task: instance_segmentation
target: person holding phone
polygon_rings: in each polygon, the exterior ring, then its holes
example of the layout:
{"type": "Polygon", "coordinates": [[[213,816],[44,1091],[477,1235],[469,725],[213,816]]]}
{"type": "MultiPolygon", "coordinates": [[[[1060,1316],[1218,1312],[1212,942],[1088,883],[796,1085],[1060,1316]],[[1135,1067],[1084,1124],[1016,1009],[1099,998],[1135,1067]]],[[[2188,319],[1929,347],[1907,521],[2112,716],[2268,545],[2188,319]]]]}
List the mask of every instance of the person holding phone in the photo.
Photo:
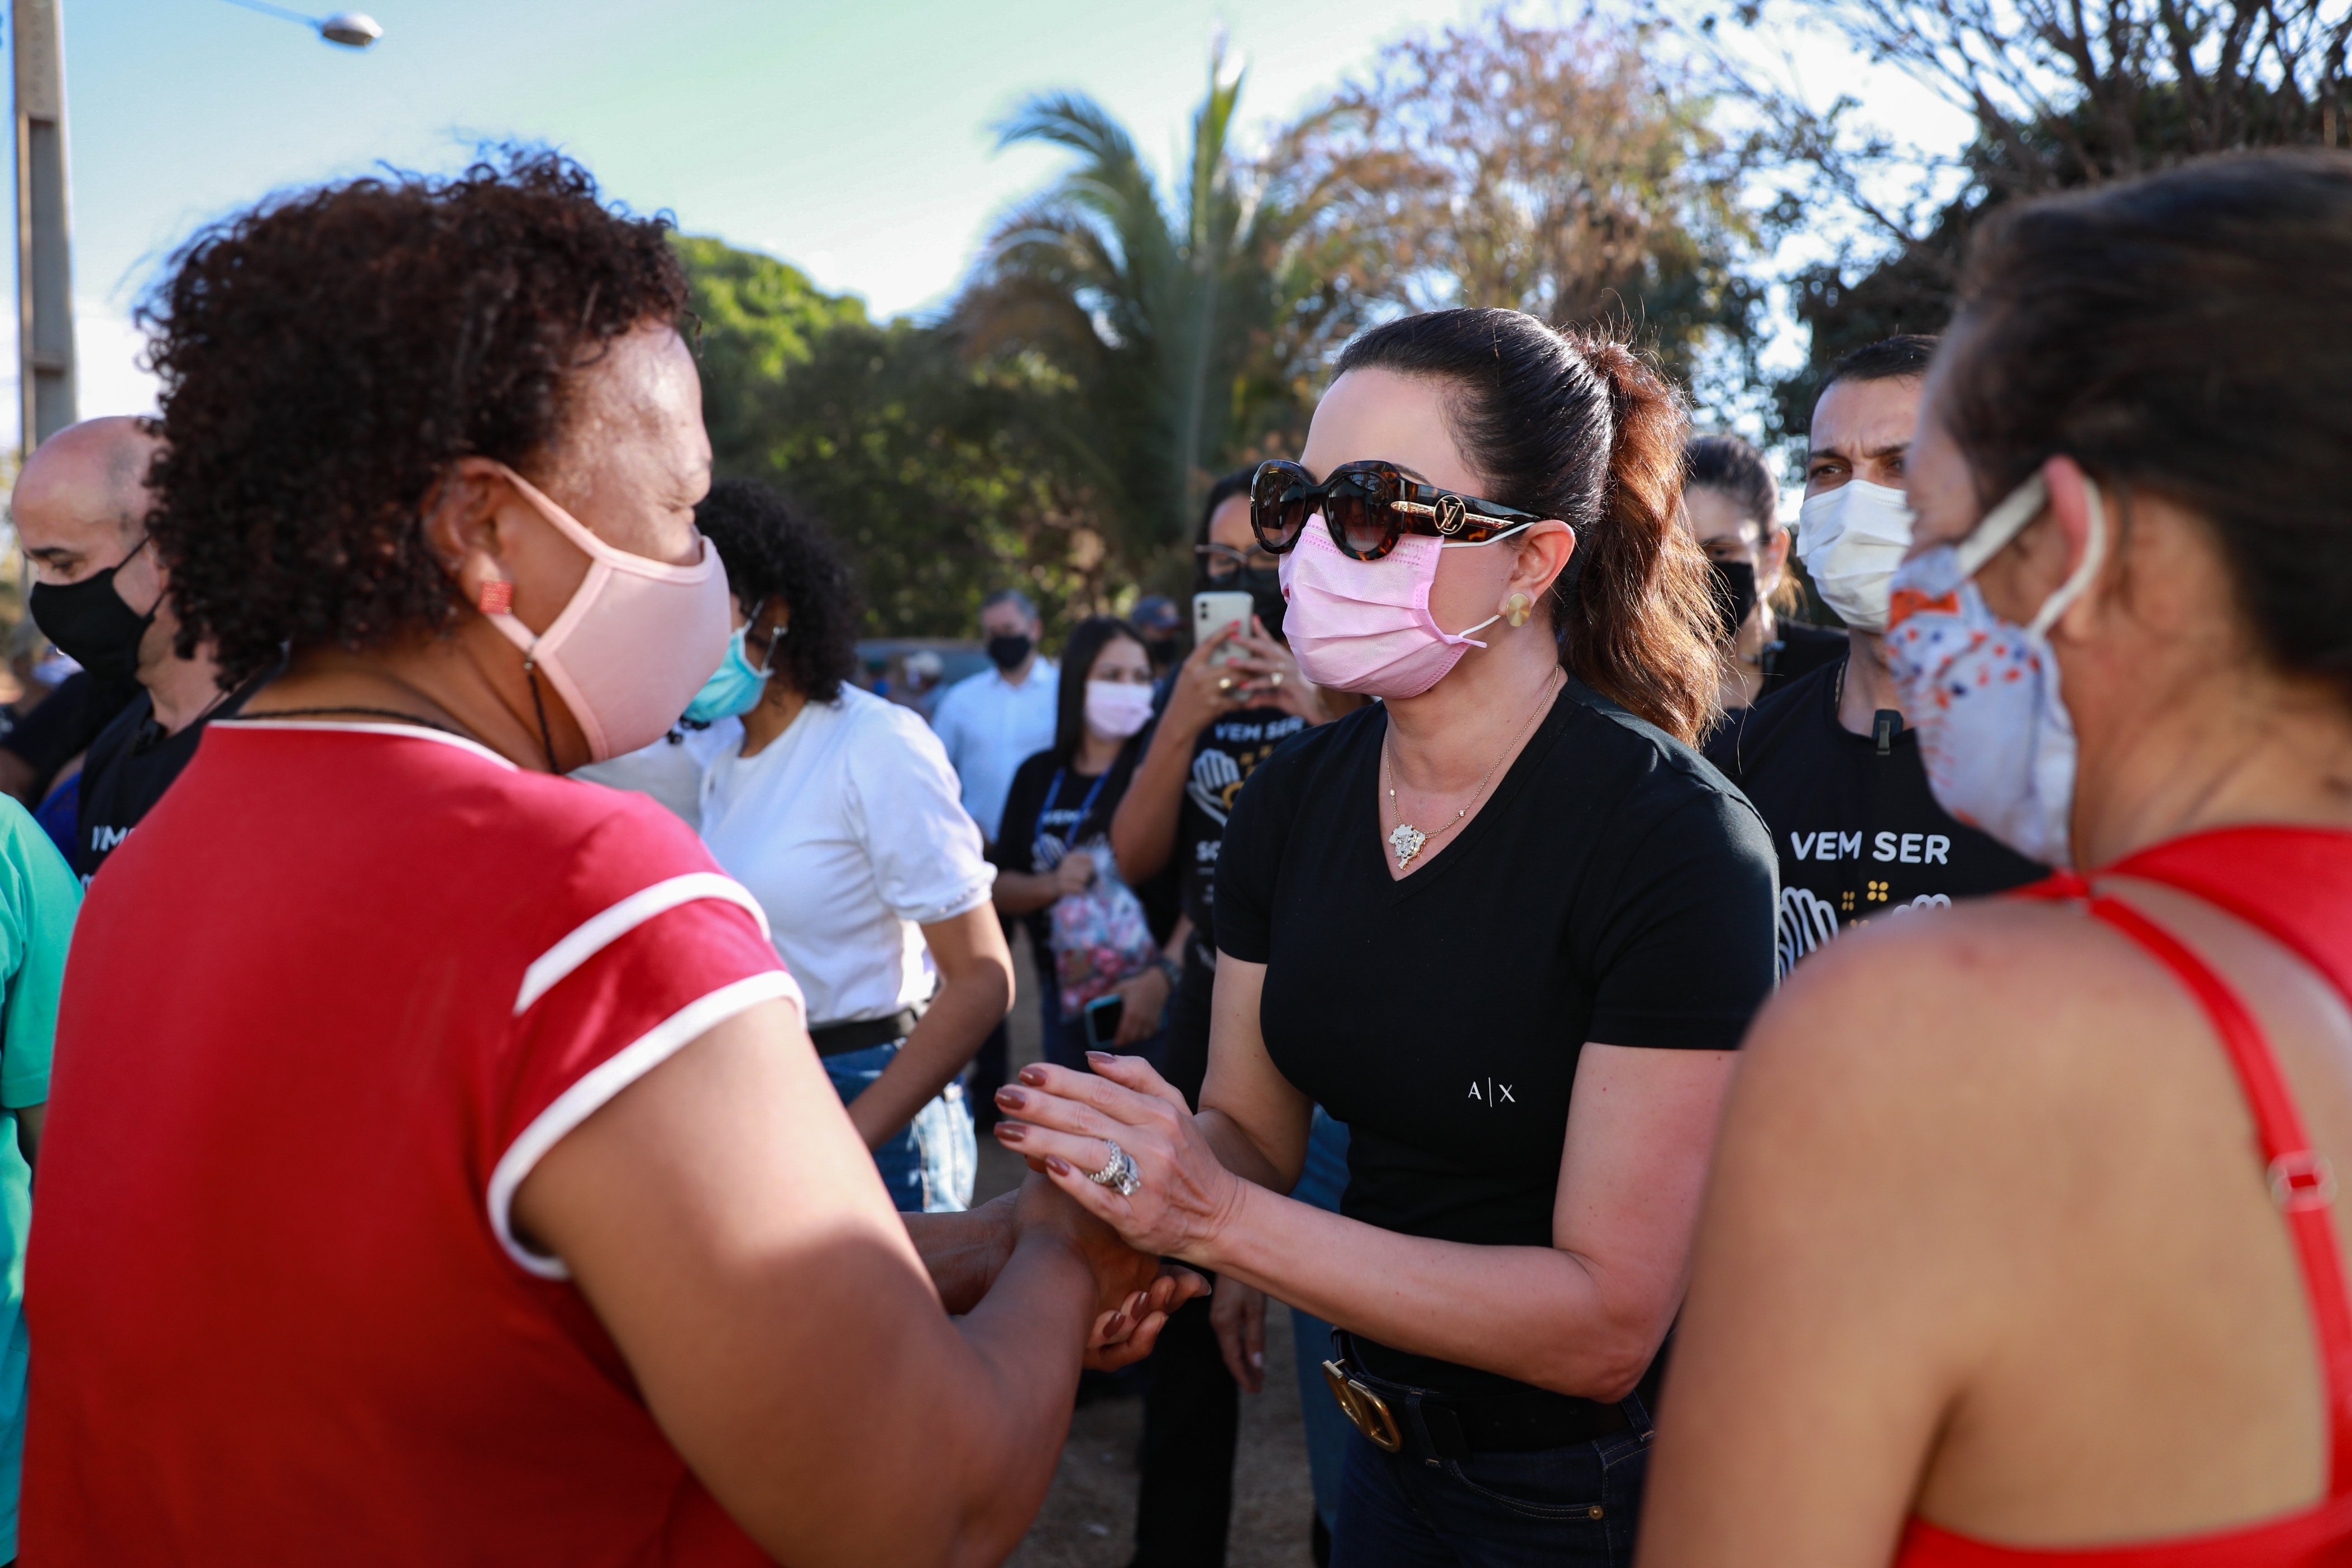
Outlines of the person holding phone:
{"type": "Polygon", "coordinates": [[[1045,1060],[1083,1070],[1086,1048],[1109,1046],[1150,1055],[1179,971],[1167,956],[1126,979],[1076,1019],[1064,1018],[1046,912],[1062,898],[1086,891],[1102,869],[1084,845],[1106,834],[1133,759],[1128,744],[1150,721],[1153,677],[1149,649],[1136,627],[1114,616],[1094,616],[1076,627],[1065,648],[1054,745],[1025,759],[1013,774],[992,859],[998,868],[993,901],[999,914],[1026,920],[1039,973],[1042,1047],[1045,1060]]]}
{"type": "MultiPolygon", "coordinates": [[[[1180,976],[1169,1009],[1161,1070],[1189,1097],[1198,1094],[1208,1063],[1210,1001],[1214,978],[1213,904],[1219,851],[1232,804],[1252,772],[1285,742],[1331,717],[1331,698],[1306,681],[1280,637],[1285,609],[1274,558],[1256,546],[1248,520],[1249,469],[1221,478],[1206,497],[1195,542],[1194,649],[1171,678],[1160,714],[1144,742],[1110,828],[1119,873],[1132,887],[1172,868],[1178,879],[1181,918],[1166,947],[1180,976]],[[1198,613],[1204,602],[1220,613],[1205,626],[1198,613]]],[[[1222,1562],[1229,1521],[1238,1412],[1237,1388],[1222,1358],[1205,1300],[1172,1317],[1154,1357],[1147,1405],[1137,1535],[1139,1567],[1222,1562]]]]}
{"type": "Polygon", "coordinates": [[[1310,678],[1383,701],[1299,737],[1257,768],[1227,820],[1217,887],[1213,1046],[1198,1110],[1144,1062],[1104,1055],[1083,1075],[1038,1065],[1001,1094],[998,1134],[1128,1237],[1306,1309],[1342,1330],[1327,1370],[1353,1423],[1332,1562],[1339,1568],[1631,1563],[1666,1334],[1679,1307],[1712,1135],[1746,1026],[1773,987],[1774,855],[1759,816],[1691,747],[1717,710],[1720,661],[1705,559],[1680,517],[1682,408],[1655,366],[1623,343],[1494,309],[1438,311],[1375,327],[1344,350],[1299,461],[1265,464],[1250,498],[1257,541],[1281,558],[1290,644],[1310,678]],[[1337,1215],[1294,1199],[1318,1103],[1349,1126],[1348,1184],[1337,1215]]]}

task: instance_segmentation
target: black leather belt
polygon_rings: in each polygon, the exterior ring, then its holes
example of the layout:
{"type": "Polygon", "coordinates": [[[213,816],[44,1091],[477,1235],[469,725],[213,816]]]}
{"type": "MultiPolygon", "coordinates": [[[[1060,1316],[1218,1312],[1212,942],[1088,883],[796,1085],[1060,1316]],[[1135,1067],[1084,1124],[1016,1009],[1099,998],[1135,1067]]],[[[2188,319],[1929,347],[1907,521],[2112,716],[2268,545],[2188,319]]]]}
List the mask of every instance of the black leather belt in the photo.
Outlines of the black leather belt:
{"type": "Polygon", "coordinates": [[[809,1032],[820,1058],[874,1047],[898,1041],[910,1034],[922,1016],[924,1008],[911,1005],[883,1018],[813,1025],[809,1032]]]}
{"type": "Polygon", "coordinates": [[[1411,1447],[1435,1459],[1461,1459],[1481,1452],[1529,1452],[1568,1447],[1633,1428],[1636,1422],[1624,1405],[1605,1404],[1537,1389],[1463,1400],[1379,1378],[1362,1370],[1360,1360],[1342,1339],[1338,1357],[1322,1364],[1327,1379],[1342,1410],[1370,1442],[1391,1453],[1411,1447]]]}

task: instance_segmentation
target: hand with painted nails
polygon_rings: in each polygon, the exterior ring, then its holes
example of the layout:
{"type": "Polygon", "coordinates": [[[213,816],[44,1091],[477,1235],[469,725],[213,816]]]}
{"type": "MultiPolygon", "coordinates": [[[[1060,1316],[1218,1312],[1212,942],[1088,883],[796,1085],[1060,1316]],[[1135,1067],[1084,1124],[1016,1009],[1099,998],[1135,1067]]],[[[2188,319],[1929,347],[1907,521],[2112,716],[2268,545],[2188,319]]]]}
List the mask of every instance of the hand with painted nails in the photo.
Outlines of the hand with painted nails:
{"type": "Polygon", "coordinates": [[[1091,1075],[1046,1064],[1032,1065],[996,1096],[1005,1118],[995,1129],[1000,1142],[1025,1158],[1055,1184],[1142,1252],[1202,1263],[1241,1203],[1247,1184],[1224,1167],[1180,1094],[1142,1058],[1090,1051],[1091,1075]],[[1122,1163],[1130,1180],[1118,1182],[1122,1163]]]}

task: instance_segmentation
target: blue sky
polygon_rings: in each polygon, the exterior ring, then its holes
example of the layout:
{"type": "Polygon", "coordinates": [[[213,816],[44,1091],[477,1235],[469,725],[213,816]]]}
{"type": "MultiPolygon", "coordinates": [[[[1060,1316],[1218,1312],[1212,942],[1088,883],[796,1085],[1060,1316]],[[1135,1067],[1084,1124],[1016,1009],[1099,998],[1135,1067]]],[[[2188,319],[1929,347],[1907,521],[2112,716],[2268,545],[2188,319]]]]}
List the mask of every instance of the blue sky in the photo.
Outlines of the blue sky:
{"type": "MultiPolygon", "coordinates": [[[[856,5],[768,0],[362,0],[386,35],[364,54],[327,45],[303,27],[216,0],[63,0],[83,416],[147,407],[152,385],[134,367],[130,310],[174,247],[202,225],[277,189],[364,172],[373,163],[445,170],[475,142],[509,136],[559,144],[589,164],[612,195],[642,211],[670,209],[683,227],[780,255],[885,315],[940,304],[995,215],[1052,174],[1056,155],[1034,147],[996,153],[989,127],[1030,91],[1076,87],[1102,100],[1164,164],[1182,143],[1219,27],[1250,69],[1241,115],[1253,128],[1306,109],[1399,34],[1469,16],[1472,6],[1418,0],[866,0],[856,5]]],[[[14,429],[14,376],[0,376],[0,416],[14,429]]],[[[13,363],[14,312],[5,312],[0,348],[13,363]]]]}
{"type": "Polygon", "coordinates": [[[1297,111],[1398,33],[1450,15],[1420,0],[1166,0],[1106,6],[1097,0],[869,0],[858,5],[695,0],[363,0],[386,36],[364,54],[327,45],[301,26],[215,0],[63,0],[84,415],[143,406],[148,384],[132,368],[129,310],[174,247],[202,224],[278,188],[360,173],[380,159],[407,167],[448,168],[474,141],[508,135],[558,143],[586,162],[612,195],[640,210],[671,209],[684,227],[781,255],[887,315],[940,301],[994,213],[1051,174],[1054,155],[1033,148],[995,154],[989,127],[1030,90],[1073,86],[1096,94],[1125,118],[1148,153],[1167,158],[1205,85],[1212,36],[1221,21],[1251,69],[1243,111],[1253,120],[1297,111]]]}

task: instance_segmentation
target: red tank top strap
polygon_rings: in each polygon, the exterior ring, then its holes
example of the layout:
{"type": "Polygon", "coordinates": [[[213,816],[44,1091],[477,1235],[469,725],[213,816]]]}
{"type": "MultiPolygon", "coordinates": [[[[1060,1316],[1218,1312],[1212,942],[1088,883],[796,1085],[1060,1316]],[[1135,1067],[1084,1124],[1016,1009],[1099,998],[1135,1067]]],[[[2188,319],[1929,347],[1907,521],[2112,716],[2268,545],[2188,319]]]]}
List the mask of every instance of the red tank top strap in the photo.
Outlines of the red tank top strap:
{"type": "MultiPolygon", "coordinates": [[[[2091,914],[2149,952],[2178,977],[2203,1009],[2223,1044],[2255,1121],[2271,1194],[2285,1216],[2298,1257],[2318,1339],[2327,1392],[2331,1438],[2330,1498],[2352,1496],[2352,1300],[2330,1218],[2336,1183],[2327,1159],[2312,1148],[2294,1099],[2258,1021],[2233,988],[2199,955],[2137,909],[2114,897],[2096,895],[2080,877],[2064,872],[2020,893],[2042,900],[2083,900],[2091,914]]],[[[2155,864],[2131,864],[2126,875],[2179,886],[2155,864]]],[[[2339,967],[2328,963],[2321,971],[2342,992],[2339,967]]],[[[2191,886],[2180,889],[2200,897],[2205,889],[2191,886]]],[[[2289,943],[2302,952],[2305,942],[2289,943]]]]}

